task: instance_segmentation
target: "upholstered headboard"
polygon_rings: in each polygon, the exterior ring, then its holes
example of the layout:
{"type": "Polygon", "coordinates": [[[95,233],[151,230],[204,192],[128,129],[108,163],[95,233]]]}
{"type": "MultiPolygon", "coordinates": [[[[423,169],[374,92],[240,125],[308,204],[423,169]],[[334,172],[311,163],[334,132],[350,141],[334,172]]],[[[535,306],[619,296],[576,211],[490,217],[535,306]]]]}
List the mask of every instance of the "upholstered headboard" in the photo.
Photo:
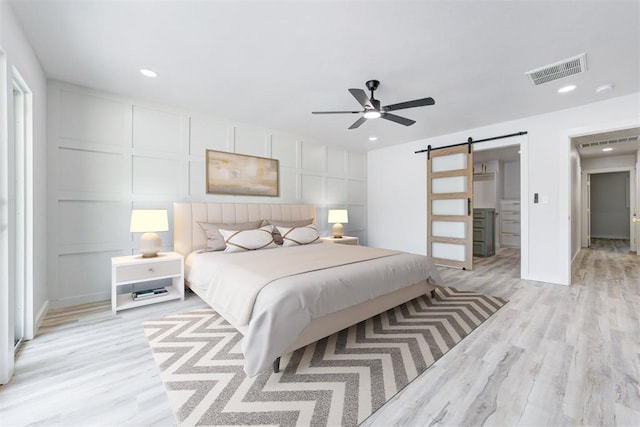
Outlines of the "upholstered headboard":
{"type": "Polygon", "coordinates": [[[193,251],[207,247],[207,239],[205,234],[198,222],[233,224],[263,219],[289,221],[313,218],[315,223],[316,213],[316,208],[312,205],[272,204],[222,203],[188,202],[173,203],[174,211],[174,251],[186,256],[193,251]]]}

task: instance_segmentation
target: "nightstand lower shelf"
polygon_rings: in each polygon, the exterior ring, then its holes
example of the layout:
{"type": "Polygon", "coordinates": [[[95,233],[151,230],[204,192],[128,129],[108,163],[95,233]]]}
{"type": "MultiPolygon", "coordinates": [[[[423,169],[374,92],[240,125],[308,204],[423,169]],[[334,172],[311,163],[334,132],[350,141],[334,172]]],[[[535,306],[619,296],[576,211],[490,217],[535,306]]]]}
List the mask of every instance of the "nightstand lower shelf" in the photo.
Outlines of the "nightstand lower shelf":
{"type": "Polygon", "coordinates": [[[130,292],[118,294],[116,298],[116,303],[117,311],[148,305],[183,298],[180,292],[172,286],[166,286],[167,293],[163,295],[146,298],[145,299],[133,300],[130,292]]]}

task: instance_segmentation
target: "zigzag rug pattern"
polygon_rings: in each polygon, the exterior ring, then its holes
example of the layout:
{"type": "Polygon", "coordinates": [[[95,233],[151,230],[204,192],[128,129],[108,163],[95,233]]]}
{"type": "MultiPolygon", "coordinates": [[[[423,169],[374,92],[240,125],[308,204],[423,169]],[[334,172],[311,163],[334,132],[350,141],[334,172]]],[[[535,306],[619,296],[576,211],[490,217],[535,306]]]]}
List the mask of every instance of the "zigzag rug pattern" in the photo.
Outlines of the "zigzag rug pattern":
{"type": "Polygon", "coordinates": [[[276,374],[268,370],[250,379],[243,372],[243,357],[240,346],[242,335],[211,309],[203,309],[144,323],[144,328],[179,425],[356,425],[360,423],[504,305],[505,300],[472,292],[464,292],[451,288],[436,288],[436,298],[420,297],[282,357],[280,373],[276,374]]]}

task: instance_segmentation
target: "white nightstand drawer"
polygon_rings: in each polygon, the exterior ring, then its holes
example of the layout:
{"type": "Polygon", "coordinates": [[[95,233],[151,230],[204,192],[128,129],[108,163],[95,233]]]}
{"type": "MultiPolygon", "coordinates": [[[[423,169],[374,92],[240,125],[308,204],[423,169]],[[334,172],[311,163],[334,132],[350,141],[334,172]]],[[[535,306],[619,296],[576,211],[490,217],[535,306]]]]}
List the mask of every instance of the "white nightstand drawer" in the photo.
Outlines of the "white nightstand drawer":
{"type": "Polygon", "coordinates": [[[178,259],[173,260],[168,260],[160,262],[154,262],[138,264],[118,266],[116,269],[116,283],[135,281],[143,279],[154,279],[154,278],[181,274],[182,260],[178,259]]]}

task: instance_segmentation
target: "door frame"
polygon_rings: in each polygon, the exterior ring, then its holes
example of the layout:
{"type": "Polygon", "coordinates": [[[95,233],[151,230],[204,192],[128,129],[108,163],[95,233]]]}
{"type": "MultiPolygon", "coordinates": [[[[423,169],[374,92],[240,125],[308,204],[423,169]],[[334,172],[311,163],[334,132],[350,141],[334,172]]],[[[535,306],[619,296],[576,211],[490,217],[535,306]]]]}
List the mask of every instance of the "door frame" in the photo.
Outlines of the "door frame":
{"type": "Polygon", "coordinates": [[[11,253],[15,246],[15,230],[9,225],[15,223],[15,192],[16,168],[10,161],[15,156],[14,142],[15,126],[13,92],[15,85],[23,96],[24,127],[22,156],[23,166],[18,172],[23,180],[24,252],[22,256],[23,282],[23,339],[33,339],[35,335],[33,282],[34,265],[33,254],[33,93],[14,65],[9,69],[7,57],[4,51],[0,48],[0,114],[0,172],[0,200],[7,200],[7,203],[0,203],[0,217],[6,218],[7,224],[0,224],[0,253],[8,254],[0,258],[0,384],[8,383],[14,371],[15,362],[14,329],[14,308],[15,296],[11,284],[16,276],[15,254],[11,253]]]}
{"type": "Polygon", "coordinates": [[[9,169],[9,116],[8,105],[10,104],[7,89],[8,78],[7,59],[5,52],[0,48],[0,201],[0,218],[6,219],[6,223],[0,224],[0,259],[0,384],[5,384],[9,382],[14,370],[13,316],[12,306],[9,302],[13,296],[10,290],[9,255],[10,240],[9,235],[9,205],[3,201],[9,201],[9,182],[10,178],[9,169]]]}
{"type": "Polygon", "coordinates": [[[23,145],[21,153],[22,168],[13,174],[19,174],[22,181],[22,205],[23,213],[22,226],[23,252],[20,264],[22,270],[23,318],[22,339],[29,340],[34,339],[35,331],[33,307],[34,307],[33,284],[34,263],[33,256],[34,251],[33,224],[33,178],[34,174],[33,165],[33,93],[17,69],[12,66],[12,93],[15,88],[22,93],[22,141],[23,145]]]}
{"type": "MultiPolygon", "coordinates": [[[[572,228],[570,223],[571,219],[571,209],[569,201],[571,200],[574,191],[582,191],[582,189],[573,188],[571,184],[571,159],[569,154],[573,143],[572,139],[578,137],[601,133],[628,129],[640,126],[640,118],[628,119],[615,122],[603,123],[577,128],[568,129],[563,133],[566,143],[566,154],[567,184],[566,188],[560,187],[560,201],[564,200],[568,203],[560,205],[560,211],[565,213],[569,222],[567,229],[567,245],[566,249],[567,263],[565,274],[567,284],[571,286],[572,282],[573,255],[571,250],[573,234],[572,228]]],[[[637,201],[640,201],[640,194],[638,194],[637,201]]],[[[640,232],[638,235],[640,239],[640,232]]]]}

